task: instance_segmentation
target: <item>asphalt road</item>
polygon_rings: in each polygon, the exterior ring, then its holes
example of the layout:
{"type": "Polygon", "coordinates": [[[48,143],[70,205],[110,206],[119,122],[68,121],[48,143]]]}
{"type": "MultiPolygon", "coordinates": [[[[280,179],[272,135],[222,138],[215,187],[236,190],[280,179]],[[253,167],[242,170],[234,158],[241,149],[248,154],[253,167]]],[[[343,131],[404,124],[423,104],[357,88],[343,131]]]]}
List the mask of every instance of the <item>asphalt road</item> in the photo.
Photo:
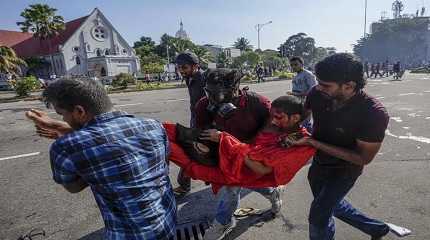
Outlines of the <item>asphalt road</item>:
{"type": "MultiPolygon", "coordinates": [[[[389,111],[391,118],[384,145],[374,161],[366,167],[364,173],[348,196],[348,200],[362,211],[380,219],[410,228],[414,233],[405,239],[423,240],[430,239],[430,127],[430,76],[407,74],[402,81],[392,81],[388,78],[368,81],[367,91],[381,100],[389,111]]],[[[99,239],[103,224],[96,204],[90,191],[86,190],[78,194],[71,195],[54,183],[51,176],[48,154],[50,140],[42,139],[35,135],[32,124],[25,119],[24,113],[30,108],[45,108],[39,101],[0,104],[0,239],[16,240],[19,236],[35,228],[43,228],[46,232],[46,237],[37,239],[99,239]]],[[[307,216],[311,200],[311,194],[306,178],[308,167],[304,167],[287,187],[282,196],[284,202],[282,217],[266,222],[259,218],[249,218],[238,222],[238,228],[229,235],[228,239],[307,239],[307,216]]],[[[171,89],[154,91],[110,95],[117,108],[139,116],[187,124],[188,120],[188,99],[186,89],[171,89]]],[[[216,200],[209,188],[196,180],[193,184],[192,194],[178,202],[178,221],[183,222],[204,218],[212,218],[216,205],[216,200]]],[[[290,89],[290,80],[249,85],[251,89],[272,99],[283,94],[290,89]]],[[[336,239],[369,239],[369,237],[337,220],[336,239]]],[[[244,191],[244,196],[240,205],[261,208],[268,208],[270,203],[257,194],[244,191]]],[[[177,168],[172,166],[171,173],[172,183],[176,185],[177,168]]],[[[391,233],[386,239],[397,239],[391,233]]]]}

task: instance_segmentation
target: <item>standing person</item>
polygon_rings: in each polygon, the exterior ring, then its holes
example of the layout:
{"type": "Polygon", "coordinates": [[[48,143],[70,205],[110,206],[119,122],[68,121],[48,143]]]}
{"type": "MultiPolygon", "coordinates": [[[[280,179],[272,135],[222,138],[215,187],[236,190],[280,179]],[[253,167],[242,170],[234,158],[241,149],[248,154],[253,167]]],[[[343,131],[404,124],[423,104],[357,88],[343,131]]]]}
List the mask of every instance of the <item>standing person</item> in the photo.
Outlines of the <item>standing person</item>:
{"type": "MultiPolygon", "coordinates": [[[[292,94],[299,97],[303,101],[308,93],[317,83],[315,75],[310,71],[304,69],[304,62],[303,58],[295,56],[290,59],[290,64],[293,71],[297,73],[295,77],[293,78],[292,83],[292,94]]],[[[310,132],[312,132],[312,127],[311,118],[310,116],[304,120],[301,124],[310,132]]]]}
{"type": "Polygon", "coordinates": [[[255,71],[257,75],[258,81],[259,84],[262,80],[264,83],[263,73],[263,69],[258,63],[255,70],[255,71]]]}
{"type": "Polygon", "coordinates": [[[375,69],[376,73],[375,74],[375,79],[379,74],[379,77],[382,77],[382,75],[380,71],[381,69],[381,65],[379,61],[376,65],[375,69]]]}
{"type": "Polygon", "coordinates": [[[314,120],[314,129],[312,137],[307,137],[292,143],[298,145],[309,145],[315,147],[317,152],[307,175],[314,198],[311,205],[309,216],[309,235],[311,240],[334,240],[335,231],[334,216],[366,233],[371,236],[373,240],[380,239],[389,232],[389,227],[384,223],[378,220],[370,218],[353,207],[348,201],[344,199],[355,183],[366,165],[370,163],[378,152],[384,138],[389,119],[387,111],[379,101],[362,90],[367,82],[363,76],[363,65],[350,54],[340,53],[328,57],[316,64],[316,74],[318,78],[318,84],[308,95],[305,107],[312,112],[314,120]]]}
{"type": "Polygon", "coordinates": [[[368,61],[366,61],[363,66],[364,66],[364,72],[366,73],[366,77],[369,78],[369,65],[368,61]]]}
{"type": "MultiPolygon", "coordinates": [[[[188,51],[179,54],[176,58],[177,67],[181,75],[187,86],[190,100],[190,126],[191,128],[195,127],[195,107],[197,103],[205,94],[203,89],[205,85],[205,81],[203,75],[203,71],[200,69],[198,57],[193,53],[188,51]]],[[[185,175],[183,169],[181,169],[178,175],[177,180],[179,186],[173,190],[177,197],[181,197],[185,195],[190,192],[191,188],[191,178],[185,175]]]]}
{"type": "Polygon", "coordinates": [[[56,112],[63,117],[64,122],[51,119],[45,112],[34,110],[27,112],[27,117],[34,121],[40,135],[49,138],[56,138],[50,149],[50,159],[54,182],[62,185],[69,193],[78,193],[90,186],[103,218],[105,225],[104,239],[111,240],[123,239],[138,240],[148,240],[169,239],[174,237],[176,217],[176,206],[168,174],[168,165],[166,161],[168,150],[168,140],[164,129],[160,123],[151,119],[138,119],[124,112],[112,110],[112,104],[104,88],[95,81],[90,79],[63,79],[50,84],[43,92],[43,99],[48,104],[52,104],[56,112]]]}
{"type": "Polygon", "coordinates": [[[376,79],[376,64],[372,63],[371,66],[371,73],[370,77],[371,79],[373,75],[376,79]]]}
{"type": "Polygon", "coordinates": [[[295,77],[293,78],[292,83],[292,94],[297,96],[301,98],[303,100],[311,89],[313,87],[318,84],[317,83],[316,78],[314,74],[308,70],[304,69],[304,62],[303,58],[295,56],[290,59],[290,64],[293,71],[297,73],[295,77]]]}
{"type": "Polygon", "coordinates": [[[383,71],[382,76],[386,75],[384,76],[388,77],[389,75],[389,62],[387,59],[383,65],[383,71]]]}
{"type": "MultiPolygon", "coordinates": [[[[205,88],[206,96],[200,100],[196,107],[196,127],[202,129],[208,129],[202,133],[202,140],[217,141],[217,131],[224,131],[230,134],[242,142],[251,142],[259,131],[265,126],[266,122],[270,115],[270,101],[266,98],[256,93],[245,90],[240,90],[240,80],[243,75],[238,70],[224,69],[213,69],[206,72],[206,84],[205,88]]],[[[220,191],[218,206],[215,219],[213,224],[205,234],[205,240],[221,239],[233,229],[235,225],[235,221],[233,214],[239,205],[241,188],[224,186],[220,191]]],[[[272,210],[273,214],[279,214],[282,204],[279,189],[275,188],[260,188],[253,190],[258,192],[271,202],[272,210]]]]}

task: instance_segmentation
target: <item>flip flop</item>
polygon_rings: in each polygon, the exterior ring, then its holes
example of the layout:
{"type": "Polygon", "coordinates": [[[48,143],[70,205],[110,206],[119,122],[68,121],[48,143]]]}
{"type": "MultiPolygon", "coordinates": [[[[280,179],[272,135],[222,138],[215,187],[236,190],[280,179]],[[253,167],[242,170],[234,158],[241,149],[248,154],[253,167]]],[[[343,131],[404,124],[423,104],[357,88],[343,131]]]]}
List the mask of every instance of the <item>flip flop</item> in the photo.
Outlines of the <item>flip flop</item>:
{"type": "Polygon", "coordinates": [[[245,207],[247,208],[239,208],[235,211],[233,215],[237,218],[242,218],[255,215],[260,215],[265,211],[263,211],[260,209],[258,209],[250,207],[245,207]]]}
{"type": "Polygon", "coordinates": [[[399,226],[396,225],[391,223],[386,223],[390,229],[390,231],[399,237],[402,237],[410,235],[412,231],[406,228],[399,226]]]}

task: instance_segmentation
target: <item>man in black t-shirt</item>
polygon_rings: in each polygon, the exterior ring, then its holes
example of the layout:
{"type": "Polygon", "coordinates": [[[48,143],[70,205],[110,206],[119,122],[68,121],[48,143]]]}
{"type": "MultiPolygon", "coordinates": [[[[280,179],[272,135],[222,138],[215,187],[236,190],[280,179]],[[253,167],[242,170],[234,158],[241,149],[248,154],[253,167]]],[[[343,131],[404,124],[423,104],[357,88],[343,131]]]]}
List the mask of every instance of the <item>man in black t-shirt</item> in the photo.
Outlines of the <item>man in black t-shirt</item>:
{"type": "Polygon", "coordinates": [[[389,232],[389,228],[385,223],[368,217],[356,209],[349,203],[344,198],[351,189],[365,166],[371,162],[379,150],[383,141],[389,118],[386,110],[380,102],[363,91],[366,82],[363,73],[363,65],[351,55],[343,53],[329,56],[316,65],[316,75],[318,79],[318,85],[311,90],[306,101],[306,108],[311,111],[314,119],[314,129],[312,137],[304,138],[292,144],[299,145],[310,145],[316,148],[317,152],[308,174],[308,178],[314,198],[309,215],[309,232],[311,240],[334,240],[335,229],[333,216],[359,229],[376,240],[381,238],[389,232]]]}
{"type": "MultiPolygon", "coordinates": [[[[196,121],[195,107],[197,103],[205,94],[203,89],[205,85],[205,81],[202,70],[200,70],[199,61],[197,56],[191,52],[188,51],[180,53],[176,58],[177,67],[181,75],[187,86],[190,100],[190,126],[191,128],[195,127],[196,121]]],[[[173,190],[176,197],[181,197],[190,192],[191,188],[191,178],[185,175],[183,169],[181,169],[177,177],[177,181],[180,186],[173,190]]]]}

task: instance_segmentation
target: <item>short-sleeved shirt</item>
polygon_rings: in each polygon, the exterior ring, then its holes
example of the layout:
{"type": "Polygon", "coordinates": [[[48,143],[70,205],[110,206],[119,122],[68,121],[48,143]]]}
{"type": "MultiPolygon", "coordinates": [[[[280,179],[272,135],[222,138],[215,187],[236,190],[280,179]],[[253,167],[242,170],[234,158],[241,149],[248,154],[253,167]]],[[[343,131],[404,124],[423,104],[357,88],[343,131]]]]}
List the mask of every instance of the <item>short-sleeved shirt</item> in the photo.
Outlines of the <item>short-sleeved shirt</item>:
{"type": "Polygon", "coordinates": [[[82,128],[60,138],[53,143],[50,150],[50,156],[54,181],[60,184],[69,184],[81,179],[89,185],[98,205],[105,224],[105,234],[104,239],[113,240],[119,239],[144,240],[168,239],[175,234],[176,206],[168,174],[168,166],[166,159],[168,152],[168,142],[165,131],[160,123],[151,119],[138,119],[124,112],[115,111],[102,114],[97,116],[82,128]]]}
{"type": "MultiPolygon", "coordinates": [[[[389,121],[389,116],[384,106],[376,99],[363,91],[358,92],[342,107],[333,111],[333,101],[329,99],[314,87],[309,93],[305,104],[307,109],[311,110],[314,121],[312,137],[319,141],[340,147],[353,150],[357,145],[357,140],[368,142],[382,142],[384,138],[386,129],[389,121]]],[[[348,162],[330,155],[322,151],[317,151],[314,160],[314,164],[325,167],[332,168],[347,168],[358,174],[362,171],[363,167],[348,162]]]]}
{"type": "Polygon", "coordinates": [[[292,83],[292,93],[307,94],[317,83],[315,75],[311,72],[305,69],[304,68],[301,72],[297,73],[297,75],[293,78],[292,83]]]}
{"type": "Polygon", "coordinates": [[[270,114],[270,108],[271,104],[269,99],[263,96],[253,92],[244,91],[240,91],[239,97],[235,103],[237,109],[230,118],[226,119],[216,114],[209,112],[207,109],[209,102],[207,97],[202,98],[198,103],[196,107],[196,127],[201,129],[214,127],[219,130],[227,132],[243,142],[248,142],[252,140],[259,130],[263,128],[270,114]]]}

